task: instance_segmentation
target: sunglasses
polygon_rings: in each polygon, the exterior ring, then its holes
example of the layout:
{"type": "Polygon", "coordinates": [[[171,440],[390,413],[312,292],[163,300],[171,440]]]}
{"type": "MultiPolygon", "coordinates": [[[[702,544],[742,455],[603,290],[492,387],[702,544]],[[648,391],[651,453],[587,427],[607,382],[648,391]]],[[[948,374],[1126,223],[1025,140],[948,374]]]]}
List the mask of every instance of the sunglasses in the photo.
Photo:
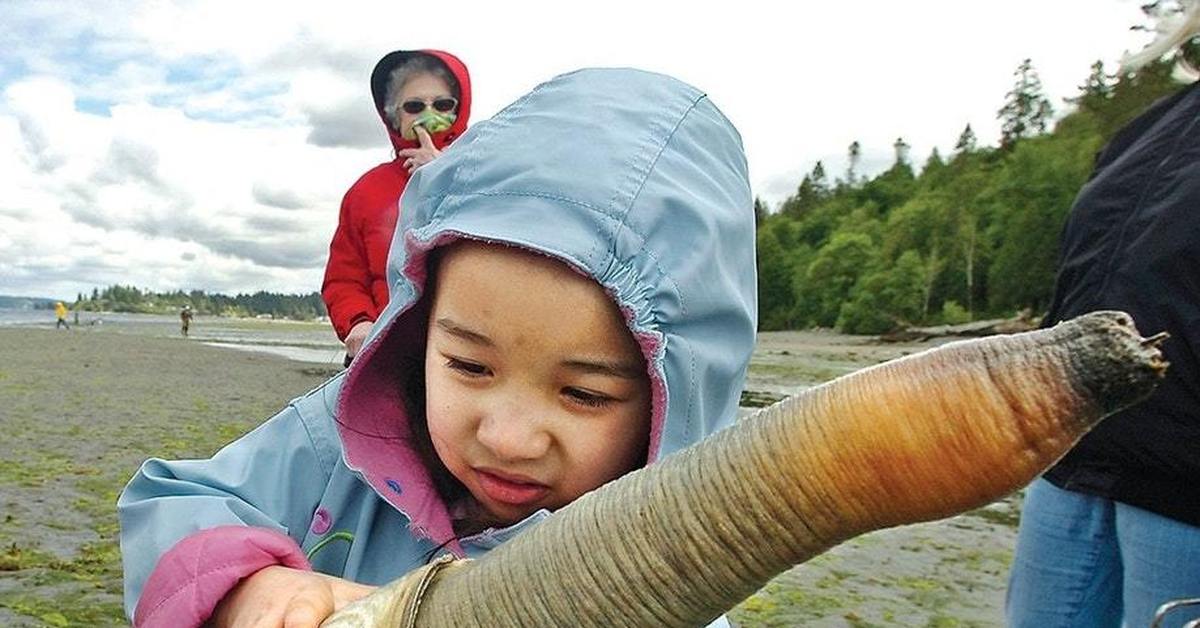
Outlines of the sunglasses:
{"type": "Polygon", "coordinates": [[[403,101],[400,106],[403,111],[411,115],[419,114],[425,110],[427,106],[431,106],[435,111],[442,113],[448,113],[454,111],[458,104],[457,98],[449,97],[435,99],[429,103],[416,99],[403,101]]]}

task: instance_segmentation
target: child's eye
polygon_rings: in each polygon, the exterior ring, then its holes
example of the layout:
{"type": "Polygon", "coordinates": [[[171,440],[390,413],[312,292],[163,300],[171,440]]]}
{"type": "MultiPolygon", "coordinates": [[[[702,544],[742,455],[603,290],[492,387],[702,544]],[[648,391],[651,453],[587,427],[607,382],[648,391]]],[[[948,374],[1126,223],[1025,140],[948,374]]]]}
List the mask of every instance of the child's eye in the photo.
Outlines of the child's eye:
{"type": "Polygon", "coordinates": [[[486,366],[452,357],[448,357],[446,363],[447,367],[469,377],[481,377],[489,374],[489,370],[486,366]]]}
{"type": "Polygon", "coordinates": [[[571,387],[563,388],[563,394],[575,402],[588,407],[602,407],[614,400],[610,397],[590,392],[577,388],[571,387]]]}

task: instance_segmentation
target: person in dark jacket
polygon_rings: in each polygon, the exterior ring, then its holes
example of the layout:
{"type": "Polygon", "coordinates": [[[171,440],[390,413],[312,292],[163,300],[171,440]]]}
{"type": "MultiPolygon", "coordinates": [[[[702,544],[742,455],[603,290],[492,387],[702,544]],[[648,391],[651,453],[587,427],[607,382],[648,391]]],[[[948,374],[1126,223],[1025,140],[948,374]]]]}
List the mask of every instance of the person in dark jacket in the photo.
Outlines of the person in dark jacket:
{"type": "Polygon", "coordinates": [[[190,325],[193,318],[193,313],[190,305],[186,305],[181,308],[180,314],[181,326],[181,335],[187,337],[189,333],[190,325]]]}
{"type": "MultiPolygon", "coordinates": [[[[1047,326],[1092,310],[1113,309],[1130,312],[1143,335],[1170,333],[1162,348],[1170,365],[1164,383],[1149,399],[1102,422],[1026,492],[1005,608],[1009,627],[1146,627],[1164,602],[1200,597],[1200,82],[1160,101],[1121,130],[1099,155],[1091,180],[1082,188],[1070,212],[1061,239],[1061,256],[1052,303],[1043,323],[1047,326]]],[[[1200,616],[1200,607],[1191,606],[1163,616],[1174,627],[1200,616]]]]}
{"type": "Polygon", "coordinates": [[[389,298],[385,272],[387,257],[398,216],[398,201],[414,169],[434,159],[467,128],[471,99],[470,78],[465,64],[455,56],[439,50],[402,51],[390,52],[378,62],[371,75],[370,86],[375,106],[395,151],[394,159],[373,168],[359,178],[345,194],[341,206],[338,225],[332,239],[322,289],[322,295],[337,337],[345,344],[347,365],[356,354],[389,298]]]}

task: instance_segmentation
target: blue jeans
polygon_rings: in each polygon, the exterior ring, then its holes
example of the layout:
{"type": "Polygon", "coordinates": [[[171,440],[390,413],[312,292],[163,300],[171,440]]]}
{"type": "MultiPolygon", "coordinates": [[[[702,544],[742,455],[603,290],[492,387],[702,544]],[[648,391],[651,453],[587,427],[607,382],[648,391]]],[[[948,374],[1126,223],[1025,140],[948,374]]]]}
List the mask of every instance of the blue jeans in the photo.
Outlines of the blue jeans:
{"type": "MultiPolygon", "coordinates": [[[[1111,627],[1146,628],[1159,605],[1180,598],[1200,598],[1200,528],[1109,499],[1063,490],[1040,478],[1027,489],[1006,600],[1006,617],[1010,628],[1106,628],[1111,627]]],[[[1162,626],[1180,627],[1185,621],[1200,617],[1200,608],[1192,606],[1170,612],[1162,626]]]]}

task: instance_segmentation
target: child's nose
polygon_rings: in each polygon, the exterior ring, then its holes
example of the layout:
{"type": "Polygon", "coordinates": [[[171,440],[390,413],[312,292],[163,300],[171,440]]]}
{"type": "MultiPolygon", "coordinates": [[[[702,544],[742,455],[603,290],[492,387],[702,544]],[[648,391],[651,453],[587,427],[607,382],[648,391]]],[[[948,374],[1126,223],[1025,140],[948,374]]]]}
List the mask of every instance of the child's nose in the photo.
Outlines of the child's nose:
{"type": "Polygon", "coordinates": [[[535,408],[516,406],[511,406],[503,410],[491,412],[480,421],[477,436],[478,440],[500,461],[535,460],[546,454],[552,440],[545,421],[539,418],[540,412],[535,408]]]}

